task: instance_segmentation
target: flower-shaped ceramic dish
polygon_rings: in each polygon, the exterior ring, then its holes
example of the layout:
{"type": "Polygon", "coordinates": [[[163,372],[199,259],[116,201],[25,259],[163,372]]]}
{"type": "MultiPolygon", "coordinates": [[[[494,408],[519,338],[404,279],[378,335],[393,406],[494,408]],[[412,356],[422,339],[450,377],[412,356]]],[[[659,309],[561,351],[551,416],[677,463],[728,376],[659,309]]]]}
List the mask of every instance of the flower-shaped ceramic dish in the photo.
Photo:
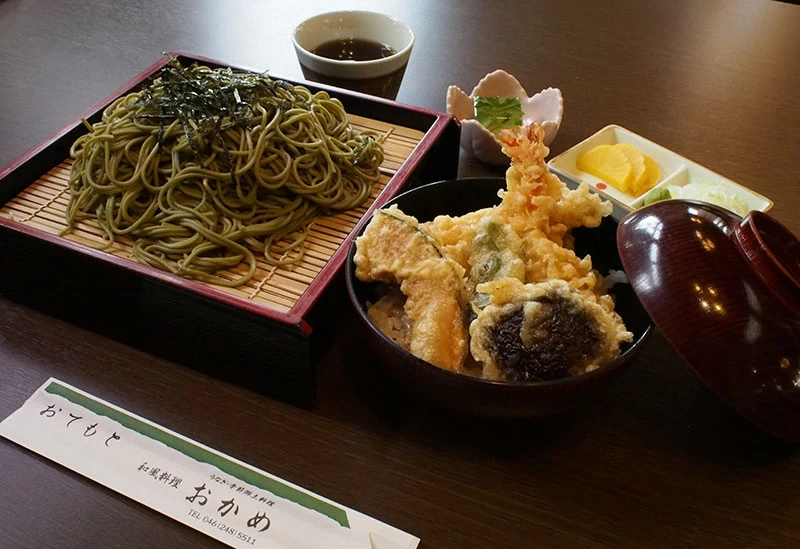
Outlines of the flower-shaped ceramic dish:
{"type": "Polygon", "coordinates": [[[461,126],[461,142],[465,150],[483,162],[498,165],[507,165],[510,159],[503,153],[499,138],[475,119],[474,101],[476,97],[519,97],[523,116],[522,122],[524,126],[536,122],[540,123],[545,131],[544,143],[549,146],[557,134],[563,115],[563,98],[558,88],[548,88],[530,97],[516,78],[503,70],[497,70],[488,74],[480,80],[469,96],[456,85],[449,86],[447,96],[447,112],[459,119],[461,126]]]}
{"type": "Polygon", "coordinates": [[[752,211],[744,219],[722,208],[698,201],[669,200],[645,207],[627,216],[619,225],[619,251],[631,283],[653,320],[673,346],[708,386],[751,422],[776,435],[791,440],[800,441],[800,271],[800,240],[766,213],[752,211]]]}
{"type": "MultiPolygon", "coordinates": [[[[375,357],[375,366],[385,370],[410,392],[435,405],[468,415],[499,418],[522,418],[552,415],[585,404],[603,391],[606,387],[638,353],[652,328],[652,323],[629,284],[616,284],[610,293],[614,296],[617,310],[634,336],[633,342],[623,345],[621,355],[611,362],[586,374],[550,381],[519,383],[492,381],[456,373],[433,365],[412,355],[395,343],[378,329],[367,314],[368,302],[376,302],[379,285],[364,283],[356,278],[354,260],[356,245],[352,242],[345,270],[348,293],[361,321],[365,343],[369,345],[375,357]]],[[[498,191],[506,186],[503,178],[465,178],[433,183],[407,192],[389,201],[386,206],[396,204],[405,212],[427,222],[440,214],[457,216],[499,203],[498,191]]],[[[591,254],[594,267],[603,273],[622,268],[616,245],[617,221],[607,216],[599,228],[574,230],[576,252],[580,256],[591,254]]],[[[356,236],[363,233],[365,223],[356,236]]]]}

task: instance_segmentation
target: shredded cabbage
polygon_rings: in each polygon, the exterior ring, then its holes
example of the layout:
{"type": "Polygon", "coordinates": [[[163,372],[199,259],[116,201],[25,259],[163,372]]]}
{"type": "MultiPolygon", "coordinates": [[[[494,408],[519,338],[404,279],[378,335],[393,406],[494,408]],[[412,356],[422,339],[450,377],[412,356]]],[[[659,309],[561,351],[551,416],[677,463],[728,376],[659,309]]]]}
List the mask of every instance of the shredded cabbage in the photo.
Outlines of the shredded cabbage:
{"type": "Polygon", "coordinates": [[[743,217],[747,215],[749,208],[746,203],[735,195],[728,187],[723,184],[711,184],[699,182],[695,182],[682,186],[671,185],[668,187],[671,198],[676,198],[695,199],[711,203],[727,209],[743,217]]]}

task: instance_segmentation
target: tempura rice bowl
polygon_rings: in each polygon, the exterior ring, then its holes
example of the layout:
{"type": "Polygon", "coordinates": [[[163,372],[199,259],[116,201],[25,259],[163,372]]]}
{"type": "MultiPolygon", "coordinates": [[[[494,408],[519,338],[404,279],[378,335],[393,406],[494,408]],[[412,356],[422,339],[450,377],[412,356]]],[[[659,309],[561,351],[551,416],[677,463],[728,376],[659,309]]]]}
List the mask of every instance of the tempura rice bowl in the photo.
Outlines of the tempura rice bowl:
{"type": "MultiPolygon", "coordinates": [[[[355,275],[354,257],[356,249],[354,240],[349,251],[346,272],[348,293],[360,319],[366,341],[373,352],[375,367],[386,371],[392,379],[407,390],[434,405],[469,415],[502,418],[519,418],[545,416],[565,411],[585,403],[601,392],[608,384],[637,354],[652,328],[652,323],[629,284],[615,284],[609,292],[615,299],[617,312],[634,335],[632,343],[624,344],[617,359],[590,372],[556,380],[525,383],[489,380],[453,372],[433,365],[412,355],[402,347],[403,320],[391,307],[372,311],[372,319],[368,311],[386,292],[385,286],[359,281],[355,275]],[[393,338],[384,334],[379,325],[382,320],[391,324],[393,338]]],[[[402,211],[422,221],[428,221],[441,214],[457,216],[499,203],[497,192],[506,185],[503,178],[467,178],[437,182],[401,194],[385,205],[397,204],[402,211]]],[[[603,274],[623,269],[616,246],[617,220],[606,216],[599,228],[574,230],[576,252],[580,255],[591,254],[594,267],[603,274]]],[[[366,222],[359,228],[358,237],[364,230],[366,222]]]]}

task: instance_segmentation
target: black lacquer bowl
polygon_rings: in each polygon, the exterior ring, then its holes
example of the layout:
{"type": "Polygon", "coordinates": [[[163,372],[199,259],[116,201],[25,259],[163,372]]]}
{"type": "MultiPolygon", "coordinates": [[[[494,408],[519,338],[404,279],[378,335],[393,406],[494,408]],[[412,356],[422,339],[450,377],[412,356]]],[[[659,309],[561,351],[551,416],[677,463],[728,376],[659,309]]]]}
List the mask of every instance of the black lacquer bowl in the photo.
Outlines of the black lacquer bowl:
{"type": "MultiPolygon", "coordinates": [[[[353,240],[346,263],[346,280],[349,296],[362,322],[365,341],[371,348],[376,366],[383,368],[410,392],[438,406],[469,415],[502,418],[525,418],[552,415],[580,406],[603,391],[612,380],[637,354],[654,326],[629,284],[616,284],[610,293],[615,297],[617,311],[634,337],[633,342],[623,346],[621,355],[611,363],[583,375],[546,382],[518,383],[490,381],[456,373],[440,368],[414,356],[400,347],[380,332],[367,315],[367,303],[376,301],[380,285],[362,282],[356,278],[353,258],[357,248],[353,240]]],[[[466,178],[433,183],[407,192],[392,199],[386,206],[397,204],[401,210],[423,222],[443,214],[457,216],[499,203],[498,191],[506,186],[503,178],[466,178]]],[[[598,228],[574,230],[576,253],[580,256],[591,254],[594,267],[603,274],[622,268],[616,242],[617,221],[608,216],[598,228]]],[[[360,228],[357,237],[364,231],[365,224],[360,228]]]]}

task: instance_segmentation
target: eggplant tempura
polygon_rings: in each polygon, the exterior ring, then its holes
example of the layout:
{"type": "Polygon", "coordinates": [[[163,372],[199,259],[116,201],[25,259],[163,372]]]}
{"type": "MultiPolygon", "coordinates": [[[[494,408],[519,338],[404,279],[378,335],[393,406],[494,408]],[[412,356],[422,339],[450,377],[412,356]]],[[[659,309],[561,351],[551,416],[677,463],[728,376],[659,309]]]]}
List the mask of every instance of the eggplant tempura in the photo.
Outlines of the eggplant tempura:
{"type": "Polygon", "coordinates": [[[379,328],[414,355],[443,368],[495,380],[516,381],[541,381],[579,374],[596,368],[618,356],[621,342],[633,340],[614,308],[613,299],[601,291],[601,276],[593,270],[590,256],[579,258],[572,249],[571,229],[581,226],[597,228],[603,217],[611,213],[612,205],[591,192],[585,184],[572,191],[547,169],[543,129],[536,124],[502,134],[503,150],[511,159],[500,204],[458,217],[440,216],[425,224],[393,207],[378,211],[356,243],[356,276],[361,280],[399,286],[399,292],[390,293],[370,307],[369,315],[379,328]]]}

